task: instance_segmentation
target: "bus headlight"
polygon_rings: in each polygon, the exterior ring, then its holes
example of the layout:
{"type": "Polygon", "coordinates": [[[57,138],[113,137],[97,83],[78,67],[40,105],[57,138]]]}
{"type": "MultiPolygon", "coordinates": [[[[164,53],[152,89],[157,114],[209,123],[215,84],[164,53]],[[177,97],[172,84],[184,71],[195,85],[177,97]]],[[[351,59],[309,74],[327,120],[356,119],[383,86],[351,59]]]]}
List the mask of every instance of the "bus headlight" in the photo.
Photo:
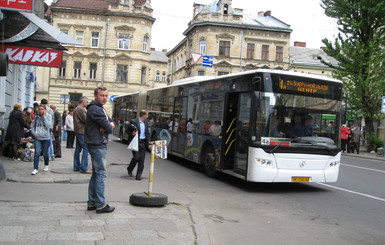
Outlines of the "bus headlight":
{"type": "Polygon", "coordinates": [[[340,164],[340,161],[332,161],[334,162],[330,162],[329,166],[332,167],[336,166],[340,164]]]}
{"type": "Polygon", "coordinates": [[[271,167],[273,165],[271,160],[259,158],[256,158],[255,160],[257,163],[258,164],[262,166],[271,167]]]}

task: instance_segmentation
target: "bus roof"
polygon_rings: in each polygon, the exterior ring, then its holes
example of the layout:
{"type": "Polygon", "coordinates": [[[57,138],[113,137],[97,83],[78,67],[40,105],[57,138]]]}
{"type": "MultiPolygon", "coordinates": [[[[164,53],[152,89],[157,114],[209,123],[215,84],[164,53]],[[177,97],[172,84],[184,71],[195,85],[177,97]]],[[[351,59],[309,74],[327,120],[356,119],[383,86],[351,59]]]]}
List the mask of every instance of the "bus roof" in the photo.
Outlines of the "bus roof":
{"type": "Polygon", "coordinates": [[[219,78],[222,79],[240,76],[240,75],[244,75],[256,73],[260,72],[269,73],[288,75],[292,75],[300,77],[304,77],[321,80],[329,81],[338,83],[342,83],[342,81],[332,78],[324,76],[303,73],[299,73],[292,71],[277,70],[271,69],[254,69],[256,70],[252,70],[235,73],[219,76],[199,76],[191,77],[175,81],[170,85],[163,87],[149,89],[148,91],[156,90],[164,88],[174,87],[184,85],[203,82],[206,81],[214,80],[219,78]]]}

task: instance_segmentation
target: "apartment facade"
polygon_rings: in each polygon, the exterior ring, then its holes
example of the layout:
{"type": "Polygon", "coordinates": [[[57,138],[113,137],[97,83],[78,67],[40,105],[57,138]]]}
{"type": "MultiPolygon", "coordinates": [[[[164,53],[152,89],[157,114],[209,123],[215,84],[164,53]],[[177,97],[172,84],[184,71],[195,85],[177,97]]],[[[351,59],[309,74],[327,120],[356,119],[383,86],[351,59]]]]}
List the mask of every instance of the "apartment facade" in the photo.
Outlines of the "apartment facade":
{"type": "Polygon", "coordinates": [[[271,15],[271,11],[261,12],[254,16],[244,14],[242,9],[232,8],[232,0],[215,0],[211,5],[194,4],[193,17],[184,33],[186,37],[175,47],[171,51],[167,53],[169,65],[168,70],[170,83],[177,80],[193,76],[210,76],[227,74],[247,70],[262,68],[283,69],[287,70],[290,66],[289,57],[290,36],[291,30],[289,25],[279,20],[271,15]],[[192,57],[192,53],[204,56],[196,62],[192,57]],[[207,58],[211,61],[212,67],[206,65],[207,58]]]}
{"type": "MultiPolygon", "coordinates": [[[[36,99],[47,98],[50,104],[56,104],[60,111],[65,110],[70,106],[77,106],[80,96],[86,96],[93,99],[93,92],[96,87],[101,86],[107,87],[111,97],[139,91],[146,90],[150,88],[166,85],[167,59],[164,51],[151,50],[151,34],[152,26],[155,20],[152,16],[151,0],[89,0],[85,1],[71,0],[58,0],[51,5],[49,16],[53,26],[72,37],[83,46],[66,46],[67,50],[63,54],[62,68],[52,68],[48,71],[40,69],[38,76],[39,80],[36,90],[36,99]]],[[[112,107],[112,99],[105,107],[110,112],[112,107]]]]}

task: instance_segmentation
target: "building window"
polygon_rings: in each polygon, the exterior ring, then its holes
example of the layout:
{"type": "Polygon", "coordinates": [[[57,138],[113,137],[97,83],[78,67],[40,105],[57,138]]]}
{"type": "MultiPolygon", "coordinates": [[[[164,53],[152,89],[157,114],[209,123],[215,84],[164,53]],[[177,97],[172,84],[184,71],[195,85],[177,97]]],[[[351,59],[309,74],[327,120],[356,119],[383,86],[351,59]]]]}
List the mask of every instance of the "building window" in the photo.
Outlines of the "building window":
{"type": "Polygon", "coordinates": [[[206,54],[206,40],[201,40],[200,43],[200,53],[202,54],[206,54]]]}
{"type": "Polygon", "coordinates": [[[98,48],[99,46],[99,33],[97,32],[92,32],[91,35],[91,47],[94,48],[98,48]]]}
{"type": "Polygon", "coordinates": [[[66,74],[66,61],[62,61],[62,65],[59,69],[59,77],[65,78],[66,74]]]}
{"type": "Polygon", "coordinates": [[[277,46],[276,49],[276,61],[279,62],[283,62],[283,47],[281,46],[277,46]]]}
{"type": "Polygon", "coordinates": [[[127,83],[128,67],[129,66],[123,65],[117,65],[117,77],[116,82],[127,83]]]}
{"type": "Polygon", "coordinates": [[[143,51],[146,52],[148,51],[148,40],[149,40],[148,36],[145,36],[143,40],[143,51]]]}
{"type": "Polygon", "coordinates": [[[119,34],[119,49],[124,49],[128,50],[130,46],[130,35],[128,34],[119,34]]]}
{"type": "Polygon", "coordinates": [[[228,57],[230,56],[230,42],[228,41],[220,41],[219,50],[219,56],[223,56],[228,57]]]}
{"type": "Polygon", "coordinates": [[[75,61],[74,64],[74,73],[73,78],[76,79],[80,79],[81,77],[81,62],[77,61],[75,61]]]}
{"type": "Polygon", "coordinates": [[[141,78],[141,84],[146,84],[146,74],[147,68],[146,67],[142,67],[141,78]]]}
{"type": "Polygon", "coordinates": [[[128,5],[129,4],[129,0],[124,0],[124,4],[128,5]]]}
{"type": "Polygon", "coordinates": [[[199,71],[198,72],[198,76],[204,76],[205,74],[206,73],[202,70],[201,70],[199,71]]]}
{"type": "Polygon", "coordinates": [[[97,63],[89,63],[90,76],[88,77],[92,80],[96,80],[97,67],[97,63]]]}
{"type": "Polygon", "coordinates": [[[77,103],[79,102],[81,97],[82,97],[82,93],[69,93],[69,98],[70,102],[74,102],[77,103]]]}
{"type": "Polygon", "coordinates": [[[162,75],[162,81],[165,82],[166,82],[166,72],[163,72],[162,75]]]}
{"type": "Polygon", "coordinates": [[[218,72],[218,76],[227,75],[230,73],[228,72],[218,72]]]}
{"type": "Polygon", "coordinates": [[[158,71],[157,70],[156,75],[155,81],[160,81],[160,72],[158,71]]]}
{"type": "Polygon", "coordinates": [[[247,44],[247,59],[254,59],[254,55],[255,45],[253,44],[247,44]]]}
{"type": "Polygon", "coordinates": [[[262,60],[268,60],[269,56],[269,46],[267,45],[262,45],[262,60]]]}
{"type": "Polygon", "coordinates": [[[76,41],[82,45],[83,45],[84,36],[84,32],[82,31],[76,31],[75,38],[76,41]]]}
{"type": "Polygon", "coordinates": [[[226,3],[224,6],[224,14],[227,15],[228,13],[228,6],[226,3]]]}

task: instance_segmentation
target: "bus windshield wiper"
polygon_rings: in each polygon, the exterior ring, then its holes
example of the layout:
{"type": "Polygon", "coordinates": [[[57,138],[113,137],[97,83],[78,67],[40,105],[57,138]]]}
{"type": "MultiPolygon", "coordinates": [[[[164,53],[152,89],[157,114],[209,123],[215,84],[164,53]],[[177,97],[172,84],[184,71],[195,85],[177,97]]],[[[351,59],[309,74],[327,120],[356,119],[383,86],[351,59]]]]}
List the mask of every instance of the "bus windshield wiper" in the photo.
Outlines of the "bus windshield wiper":
{"type": "Polygon", "coordinates": [[[271,149],[269,153],[271,153],[271,154],[275,152],[276,149],[280,147],[284,142],[285,144],[285,141],[280,142],[278,145],[276,145],[272,150],[271,149]]]}

